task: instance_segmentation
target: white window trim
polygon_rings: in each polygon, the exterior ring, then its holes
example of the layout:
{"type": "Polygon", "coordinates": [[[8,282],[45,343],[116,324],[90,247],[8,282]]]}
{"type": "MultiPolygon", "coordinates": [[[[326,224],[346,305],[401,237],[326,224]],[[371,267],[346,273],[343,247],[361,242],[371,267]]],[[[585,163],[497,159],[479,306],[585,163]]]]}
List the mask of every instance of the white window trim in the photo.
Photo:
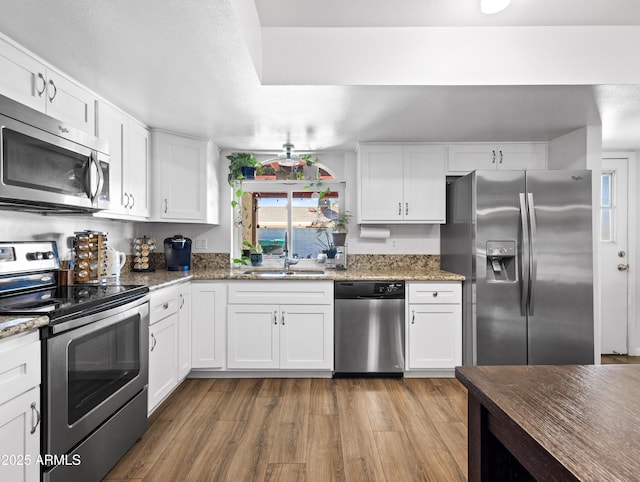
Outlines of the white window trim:
{"type": "MultiPolygon", "coordinates": [[[[285,192],[288,196],[293,192],[320,192],[324,191],[328,188],[334,192],[338,192],[341,201],[340,206],[340,215],[347,211],[346,206],[344,205],[346,185],[346,181],[328,180],[313,181],[305,180],[243,180],[238,183],[238,186],[232,189],[232,196],[235,196],[235,191],[239,188],[244,192],[285,192]]],[[[233,212],[231,217],[233,237],[232,238],[231,260],[233,266],[233,259],[239,257],[241,252],[242,236],[242,229],[238,228],[233,225],[233,212]]],[[[281,257],[280,259],[265,259],[261,268],[268,268],[282,265],[283,261],[281,257]]],[[[317,266],[316,261],[311,259],[300,259],[297,268],[308,268],[317,266]]],[[[292,204],[288,202],[288,225],[287,230],[288,238],[292,240],[292,226],[291,222],[292,212],[292,204]]]]}

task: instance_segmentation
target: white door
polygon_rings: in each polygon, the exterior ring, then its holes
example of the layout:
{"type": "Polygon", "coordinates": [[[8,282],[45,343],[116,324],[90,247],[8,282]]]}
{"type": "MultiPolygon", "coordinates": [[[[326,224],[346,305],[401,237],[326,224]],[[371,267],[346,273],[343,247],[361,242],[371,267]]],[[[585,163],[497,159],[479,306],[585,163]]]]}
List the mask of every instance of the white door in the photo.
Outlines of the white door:
{"type": "Polygon", "coordinates": [[[600,232],[602,265],[601,294],[601,353],[606,354],[628,354],[627,330],[628,326],[628,256],[627,218],[628,158],[603,158],[600,208],[601,222],[600,232]]]}

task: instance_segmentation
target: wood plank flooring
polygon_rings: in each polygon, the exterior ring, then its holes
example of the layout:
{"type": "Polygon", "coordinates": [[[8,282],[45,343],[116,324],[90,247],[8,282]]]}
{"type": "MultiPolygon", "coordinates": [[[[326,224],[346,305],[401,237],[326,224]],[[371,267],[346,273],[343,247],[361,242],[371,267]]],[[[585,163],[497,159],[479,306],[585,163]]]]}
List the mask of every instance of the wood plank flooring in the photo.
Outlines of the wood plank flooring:
{"type": "Polygon", "coordinates": [[[151,417],[148,431],[107,475],[106,481],[272,481],[283,482],[320,481],[463,481],[467,479],[467,391],[456,379],[411,379],[355,378],[351,379],[187,379],[151,417]]]}

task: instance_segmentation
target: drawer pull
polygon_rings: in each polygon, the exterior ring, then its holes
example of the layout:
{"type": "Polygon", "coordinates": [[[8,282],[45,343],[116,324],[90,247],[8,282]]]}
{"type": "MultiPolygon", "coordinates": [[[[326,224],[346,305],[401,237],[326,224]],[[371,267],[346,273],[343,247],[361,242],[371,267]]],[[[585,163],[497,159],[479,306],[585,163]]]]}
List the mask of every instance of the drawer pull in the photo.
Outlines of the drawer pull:
{"type": "Polygon", "coordinates": [[[414,324],[415,324],[415,310],[412,310],[412,318],[411,323],[414,324]]]}
{"type": "Polygon", "coordinates": [[[163,308],[164,310],[168,309],[169,305],[169,303],[167,302],[163,304],[163,308]]]}
{"type": "Polygon", "coordinates": [[[32,427],[30,433],[34,434],[39,424],[40,424],[41,418],[40,412],[37,410],[37,406],[36,402],[32,402],[30,406],[30,407],[32,411],[32,427]]]}
{"type": "Polygon", "coordinates": [[[433,292],[432,296],[435,297],[439,296],[438,295],[438,292],[436,291],[437,292],[433,292]]]}

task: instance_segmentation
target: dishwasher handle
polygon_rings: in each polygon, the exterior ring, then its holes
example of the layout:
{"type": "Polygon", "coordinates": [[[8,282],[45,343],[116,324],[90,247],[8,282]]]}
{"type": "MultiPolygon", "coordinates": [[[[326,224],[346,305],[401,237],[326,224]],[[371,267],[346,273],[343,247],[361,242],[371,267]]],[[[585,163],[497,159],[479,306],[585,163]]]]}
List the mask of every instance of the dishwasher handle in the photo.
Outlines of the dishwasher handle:
{"type": "Polygon", "coordinates": [[[374,300],[383,299],[397,299],[397,297],[393,296],[378,295],[374,295],[366,296],[359,295],[354,297],[354,299],[374,300]]]}

